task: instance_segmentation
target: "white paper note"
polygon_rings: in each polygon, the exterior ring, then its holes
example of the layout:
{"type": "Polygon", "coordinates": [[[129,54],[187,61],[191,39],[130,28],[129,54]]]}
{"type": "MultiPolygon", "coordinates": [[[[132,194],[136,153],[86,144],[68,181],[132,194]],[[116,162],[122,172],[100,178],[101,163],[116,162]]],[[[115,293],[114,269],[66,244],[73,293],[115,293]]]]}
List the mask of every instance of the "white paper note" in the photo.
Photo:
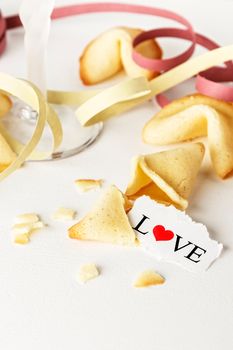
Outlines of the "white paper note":
{"type": "Polygon", "coordinates": [[[132,209],[128,214],[131,224],[134,229],[142,248],[155,257],[170,262],[178,264],[191,271],[197,272],[206,270],[210,265],[220,254],[223,248],[222,244],[210,239],[207,229],[203,224],[194,222],[188,215],[172,206],[168,207],[157,203],[146,196],[142,196],[136,200],[132,209]]]}
{"type": "Polygon", "coordinates": [[[54,6],[55,0],[23,0],[20,9],[19,14],[25,30],[25,34],[24,38],[26,55],[27,63],[27,69],[28,79],[36,85],[42,92],[46,97],[46,50],[49,36],[50,26],[51,21],[50,17],[54,6]]]}

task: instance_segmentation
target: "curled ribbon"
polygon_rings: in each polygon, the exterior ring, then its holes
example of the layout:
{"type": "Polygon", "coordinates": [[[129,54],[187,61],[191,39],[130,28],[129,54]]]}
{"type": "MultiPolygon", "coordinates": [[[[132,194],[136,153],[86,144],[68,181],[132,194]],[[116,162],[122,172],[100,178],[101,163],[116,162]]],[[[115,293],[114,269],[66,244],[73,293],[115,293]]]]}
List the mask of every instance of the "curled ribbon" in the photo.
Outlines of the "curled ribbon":
{"type": "MultiPolygon", "coordinates": [[[[48,91],[48,102],[53,103],[80,105],[76,112],[78,118],[82,125],[89,125],[104,120],[109,117],[120,113],[148,100],[156,95],[161,105],[165,105],[168,101],[161,93],[190,78],[201,72],[197,77],[196,86],[199,91],[215,97],[233,101],[233,88],[218,83],[230,80],[232,76],[232,63],[227,61],[233,59],[233,45],[221,48],[217,44],[201,35],[195,33],[191,25],[187,20],[173,12],[146,6],[112,3],[89,3],[91,4],[73,5],[54,9],[51,19],[96,12],[126,12],[165,17],[178,22],[183,25],[186,29],[167,28],[157,29],[143,33],[134,39],[133,45],[134,49],[139,43],[150,38],[168,36],[181,38],[191,41],[190,47],[180,55],[168,59],[152,60],[142,56],[134,50],[133,57],[136,63],[145,68],[153,69],[164,73],[149,82],[143,77],[128,79],[103,91],[93,90],[70,92],[48,91]],[[187,61],[193,53],[197,42],[211,51],[187,61]],[[226,68],[212,66],[226,62],[226,68]]],[[[47,156],[43,153],[33,151],[40,140],[46,121],[48,122],[53,134],[55,148],[61,143],[62,132],[58,117],[35,86],[27,82],[13,78],[4,74],[0,74],[0,86],[2,90],[21,99],[38,112],[39,117],[31,140],[24,146],[12,138],[7,133],[1,125],[0,131],[5,137],[14,151],[18,154],[18,158],[4,171],[0,175],[0,181],[16,169],[27,159],[40,159],[47,156]]],[[[4,19],[0,13],[0,54],[4,51],[6,44],[6,29],[19,27],[21,23],[18,16],[12,16],[4,19]]]]}
{"type": "MultiPolygon", "coordinates": [[[[225,63],[226,68],[220,67],[214,67],[197,75],[196,82],[196,89],[201,93],[218,99],[222,99],[226,101],[233,101],[233,87],[220,84],[217,82],[223,82],[232,81],[233,77],[233,63],[231,61],[225,63]]],[[[189,33],[185,30],[174,28],[164,28],[160,29],[156,29],[145,32],[141,34],[134,40],[133,45],[134,49],[139,44],[147,40],[162,37],[174,37],[180,39],[190,40],[189,33]]],[[[153,69],[157,71],[168,70],[178,65],[177,62],[180,62],[180,57],[184,57],[186,61],[186,51],[181,55],[166,62],[166,67],[158,60],[155,60],[144,57],[136,51],[133,52],[133,57],[136,63],[142,67],[148,69],[153,69]]],[[[210,39],[200,34],[195,33],[196,43],[209,50],[213,50],[220,47],[219,45],[210,39]]],[[[170,102],[162,95],[157,96],[157,100],[162,107],[170,102]]]]}
{"type": "Polygon", "coordinates": [[[35,159],[42,159],[48,155],[45,153],[33,152],[38,143],[42,135],[47,120],[53,135],[53,149],[57,148],[61,142],[62,138],[62,132],[59,120],[56,115],[46,102],[43,96],[37,88],[37,87],[28,82],[14,78],[6,74],[0,73],[1,89],[11,95],[16,96],[38,112],[38,116],[35,128],[32,136],[26,145],[22,145],[18,142],[9,136],[1,126],[0,130],[3,134],[11,147],[19,155],[0,175],[0,180],[2,180],[16,169],[21,166],[24,161],[28,158],[35,159]]]}

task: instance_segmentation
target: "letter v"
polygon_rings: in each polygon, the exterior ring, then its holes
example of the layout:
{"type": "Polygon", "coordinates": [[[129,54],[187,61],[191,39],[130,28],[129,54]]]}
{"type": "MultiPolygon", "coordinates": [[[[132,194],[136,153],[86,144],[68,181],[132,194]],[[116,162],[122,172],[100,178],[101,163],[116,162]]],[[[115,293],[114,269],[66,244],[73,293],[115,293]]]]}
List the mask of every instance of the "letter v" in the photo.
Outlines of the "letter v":
{"type": "Polygon", "coordinates": [[[182,237],[176,234],[177,238],[175,244],[174,252],[175,252],[184,248],[190,245],[192,245],[194,244],[189,241],[188,242],[188,243],[182,246],[179,246],[180,240],[182,237]]]}

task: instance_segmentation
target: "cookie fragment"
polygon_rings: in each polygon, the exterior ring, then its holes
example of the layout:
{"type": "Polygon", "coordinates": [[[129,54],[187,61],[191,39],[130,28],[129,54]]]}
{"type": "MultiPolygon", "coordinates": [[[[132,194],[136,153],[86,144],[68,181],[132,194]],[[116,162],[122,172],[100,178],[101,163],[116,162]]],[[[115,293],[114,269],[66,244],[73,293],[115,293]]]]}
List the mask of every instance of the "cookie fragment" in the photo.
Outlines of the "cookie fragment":
{"type": "Polygon", "coordinates": [[[14,243],[19,244],[25,244],[29,243],[30,239],[29,234],[25,233],[21,233],[23,234],[17,234],[14,239],[14,243]]]}
{"type": "Polygon", "coordinates": [[[78,278],[79,282],[84,283],[99,276],[100,273],[99,270],[95,264],[91,263],[89,263],[81,266],[79,271],[78,278]]]}
{"type": "Polygon", "coordinates": [[[25,244],[29,243],[31,234],[37,230],[43,228],[45,225],[40,219],[38,215],[35,213],[24,213],[26,214],[21,214],[15,217],[14,221],[15,223],[12,227],[12,231],[15,236],[14,238],[14,242],[20,244],[25,244]]]}
{"type": "Polygon", "coordinates": [[[14,222],[15,220],[15,224],[20,224],[25,223],[23,224],[30,223],[34,223],[39,221],[39,216],[35,213],[24,213],[26,214],[21,214],[16,216],[14,222]]]}
{"type": "Polygon", "coordinates": [[[42,221],[38,221],[34,223],[23,223],[15,224],[12,226],[12,230],[14,234],[28,234],[37,229],[43,228],[45,226],[43,222],[42,221]]]}
{"type": "Polygon", "coordinates": [[[59,207],[52,216],[54,220],[67,221],[73,220],[75,218],[76,212],[75,210],[69,208],[59,207]]]}
{"type": "Polygon", "coordinates": [[[165,283],[165,278],[158,273],[152,270],[146,270],[140,274],[134,283],[134,287],[140,288],[145,287],[153,286],[158,285],[165,283]]]}
{"type": "Polygon", "coordinates": [[[75,184],[76,188],[80,193],[89,191],[94,189],[102,187],[103,181],[102,179],[94,180],[96,179],[77,179],[76,181],[75,179],[75,184]]]}

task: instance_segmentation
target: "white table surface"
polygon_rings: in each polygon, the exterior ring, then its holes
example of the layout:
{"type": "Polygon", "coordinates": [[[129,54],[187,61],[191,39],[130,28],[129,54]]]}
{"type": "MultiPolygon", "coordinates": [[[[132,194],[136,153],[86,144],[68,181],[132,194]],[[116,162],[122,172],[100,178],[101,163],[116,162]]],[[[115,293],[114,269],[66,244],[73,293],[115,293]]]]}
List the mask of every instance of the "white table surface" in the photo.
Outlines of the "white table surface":
{"type": "MultiPolygon", "coordinates": [[[[207,225],[213,237],[224,244],[224,250],[221,256],[205,274],[193,274],[171,264],[159,262],[136,249],[123,248],[109,245],[75,241],[68,238],[67,231],[69,224],[51,221],[51,215],[58,206],[76,208],[79,219],[87,212],[100,191],[79,195],[74,188],[74,179],[83,177],[104,178],[107,184],[112,182],[124,190],[129,177],[129,164],[132,156],[139,153],[152,152],[156,149],[143,144],[139,137],[142,127],[155,111],[155,106],[149,103],[122,116],[109,120],[99,140],[84,153],[62,161],[28,164],[0,184],[0,349],[5,350],[75,350],[142,350],[181,350],[185,349],[230,350],[233,346],[233,215],[233,179],[219,181],[211,170],[208,156],[200,172],[194,192],[190,199],[189,213],[194,219],[207,225]],[[34,235],[29,245],[23,246],[13,245],[10,227],[16,214],[33,211],[38,212],[49,226],[34,235]],[[166,277],[166,284],[151,289],[137,290],[132,287],[132,282],[139,272],[153,267],[166,277]],[[75,279],[79,266],[86,262],[94,262],[100,266],[102,275],[84,286],[79,285],[75,279]]],[[[50,88],[63,89],[79,89],[81,84],[77,77],[77,59],[83,47],[95,34],[115,25],[123,24],[148,28],[169,25],[167,21],[143,16],[118,14],[75,17],[53,23],[50,41],[48,82],[50,88]],[[63,52],[59,51],[59,39],[64,46],[63,52]]],[[[221,44],[232,44],[232,23],[233,1],[170,1],[160,0],[147,3],[177,11],[187,17],[193,24],[196,30],[213,38],[221,44]]],[[[22,30],[15,30],[8,34],[8,50],[0,59],[0,70],[21,77],[25,77],[22,30]]],[[[18,10],[19,1],[1,0],[1,7],[6,15],[18,10]]],[[[162,41],[166,48],[168,53],[173,54],[183,47],[179,41],[162,41]]],[[[175,97],[186,90],[182,87],[170,93],[175,97]]],[[[58,4],[70,2],[61,0],[58,4]]]]}

